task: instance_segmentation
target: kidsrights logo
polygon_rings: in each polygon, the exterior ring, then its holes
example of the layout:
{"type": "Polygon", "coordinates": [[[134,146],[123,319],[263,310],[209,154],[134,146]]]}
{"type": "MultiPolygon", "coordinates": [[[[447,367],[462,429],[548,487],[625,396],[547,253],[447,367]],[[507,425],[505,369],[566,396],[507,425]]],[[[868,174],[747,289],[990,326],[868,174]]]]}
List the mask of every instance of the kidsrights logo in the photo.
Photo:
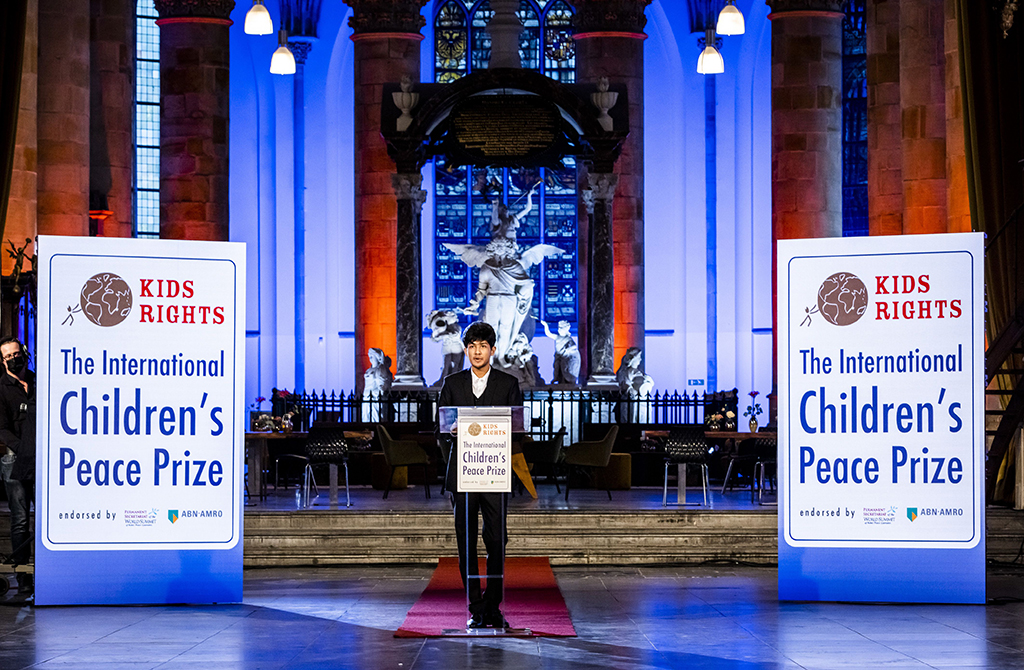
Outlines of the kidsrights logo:
{"type": "Polygon", "coordinates": [[[848,326],[858,321],[867,312],[868,302],[868,293],[865,284],[855,275],[845,272],[840,272],[832,275],[823,281],[817,293],[817,305],[805,309],[805,317],[800,325],[810,326],[812,314],[820,314],[830,324],[838,326],[848,326]]]}
{"type": "Polygon", "coordinates": [[[80,293],[80,308],[88,320],[101,327],[109,327],[117,325],[126,319],[132,310],[133,298],[132,292],[127,282],[121,276],[111,273],[101,273],[95,275],[86,281],[80,293]]]}

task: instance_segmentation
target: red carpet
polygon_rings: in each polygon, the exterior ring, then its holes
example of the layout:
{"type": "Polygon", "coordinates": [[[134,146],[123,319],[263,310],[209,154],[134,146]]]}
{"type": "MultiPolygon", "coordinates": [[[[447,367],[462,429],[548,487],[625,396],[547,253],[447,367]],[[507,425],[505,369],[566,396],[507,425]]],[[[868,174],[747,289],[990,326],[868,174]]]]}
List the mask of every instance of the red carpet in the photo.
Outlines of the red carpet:
{"type": "MultiPolygon", "coordinates": [[[[558,587],[548,559],[544,557],[515,557],[506,559],[505,572],[505,598],[501,609],[512,628],[529,628],[535,636],[559,637],[576,635],[563,598],[558,587]]],[[[464,589],[460,580],[457,557],[442,557],[426,589],[408,613],[405,622],[395,633],[395,637],[440,637],[445,629],[464,629],[468,616],[464,589]]],[[[484,559],[480,558],[480,572],[485,573],[484,559]]]]}

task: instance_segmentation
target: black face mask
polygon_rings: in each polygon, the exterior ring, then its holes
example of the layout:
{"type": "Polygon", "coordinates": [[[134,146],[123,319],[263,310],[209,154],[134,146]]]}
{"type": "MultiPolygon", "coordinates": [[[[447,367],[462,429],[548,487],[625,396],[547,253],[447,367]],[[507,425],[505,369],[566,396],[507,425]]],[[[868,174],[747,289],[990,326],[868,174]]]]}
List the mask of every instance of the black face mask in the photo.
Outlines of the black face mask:
{"type": "Polygon", "coordinates": [[[12,374],[19,375],[24,371],[27,364],[27,359],[24,354],[19,353],[9,360],[5,362],[8,371],[12,374]]]}

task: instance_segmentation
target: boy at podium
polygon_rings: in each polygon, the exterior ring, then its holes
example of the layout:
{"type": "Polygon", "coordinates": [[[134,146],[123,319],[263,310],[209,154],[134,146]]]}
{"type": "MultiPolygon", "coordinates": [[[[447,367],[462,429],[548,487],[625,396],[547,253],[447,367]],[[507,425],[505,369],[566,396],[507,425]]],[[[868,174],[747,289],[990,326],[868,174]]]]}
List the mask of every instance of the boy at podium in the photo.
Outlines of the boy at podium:
{"type": "MultiPolygon", "coordinates": [[[[454,516],[462,580],[468,594],[470,617],[467,628],[508,627],[499,607],[503,592],[504,547],[507,542],[505,518],[508,493],[462,493],[457,490],[457,465],[453,466],[455,443],[454,439],[448,455],[446,489],[454,493],[454,516]],[[487,553],[487,591],[482,592],[478,577],[477,539],[479,514],[483,519],[482,535],[487,553]]],[[[457,406],[462,407],[523,406],[523,396],[516,378],[491,366],[491,358],[494,352],[496,337],[493,327],[485,322],[475,322],[467,328],[462,339],[471,368],[446,376],[439,398],[439,407],[457,406]]]]}

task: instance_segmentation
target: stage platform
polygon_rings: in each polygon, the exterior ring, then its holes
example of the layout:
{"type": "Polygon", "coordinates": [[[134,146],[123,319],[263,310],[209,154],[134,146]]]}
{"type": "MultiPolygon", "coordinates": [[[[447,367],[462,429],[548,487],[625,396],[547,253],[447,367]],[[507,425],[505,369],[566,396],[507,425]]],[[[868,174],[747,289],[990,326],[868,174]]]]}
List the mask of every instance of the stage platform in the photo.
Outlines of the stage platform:
{"type": "MultiPolygon", "coordinates": [[[[509,556],[548,556],[553,565],[626,565],[693,564],[719,560],[773,565],[777,560],[777,508],[752,502],[749,490],[713,491],[709,507],[662,507],[661,488],[638,488],[613,492],[611,502],[604,491],[588,489],[572,490],[568,504],[552,484],[539,483],[537,500],[521,494],[509,499],[509,556]]],[[[439,556],[455,555],[456,549],[450,502],[433,487],[429,501],[419,485],[382,496],[382,492],[368,487],[352,487],[352,507],[344,508],[344,490],[340,491],[341,507],[329,508],[325,489],[309,508],[301,508],[294,489],[270,490],[267,500],[245,507],[245,565],[251,567],[408,563],[433,564],[439,556]]],[[[991,559],[1013,561],[1024,541],[1024,512],[992,507],[988,513],[988,552],[991,559]]],[[[691,502],[701,497],[700,488],[689,488],[691,502]]],[[[674,489],[669,489],[670,501],[674,499],[674,489]]]]}
{"type": "MultiPolygon", "coordinates": [[[[554,566],[697,564],[712,561],[735,561],[765,565],[777,562],[777,508],[752,502],[749,490],[712,491],[709,507],[661,507],[661,488],[637,488],[612,492],[611,502],[603,490],[573,489],[568,504],[552,484],[540,482],[536,501],[524,493],[509,499],[510,556],[548,556],[554,566]]],[[[426,499],[422,485],[391,492],[385,501],[382,492],[367,486],[351,487],[352,507],[344,507],[344,488],[340,490],[341,507],[329,507],[326,487],[310,507],[302,507],[294,488],[270,489],[266,500],[248,500],[245,508],[244,559],[246,567],[390,564],[435,564],[438,557],[457,555],[450,502],[434,485],[431,499],[426,499]]],[[[1000,561],[1023,561],[1020,552],[1024,542],[1024,512],[997,508],[988,508],[988,557],[1000,561]]],[[[0,554],[10,550],[6,503],[0,503],[0,554]]],[[[689,500],[696,501],[701,495],[700,488],[690,487],[689,500]]]]}

